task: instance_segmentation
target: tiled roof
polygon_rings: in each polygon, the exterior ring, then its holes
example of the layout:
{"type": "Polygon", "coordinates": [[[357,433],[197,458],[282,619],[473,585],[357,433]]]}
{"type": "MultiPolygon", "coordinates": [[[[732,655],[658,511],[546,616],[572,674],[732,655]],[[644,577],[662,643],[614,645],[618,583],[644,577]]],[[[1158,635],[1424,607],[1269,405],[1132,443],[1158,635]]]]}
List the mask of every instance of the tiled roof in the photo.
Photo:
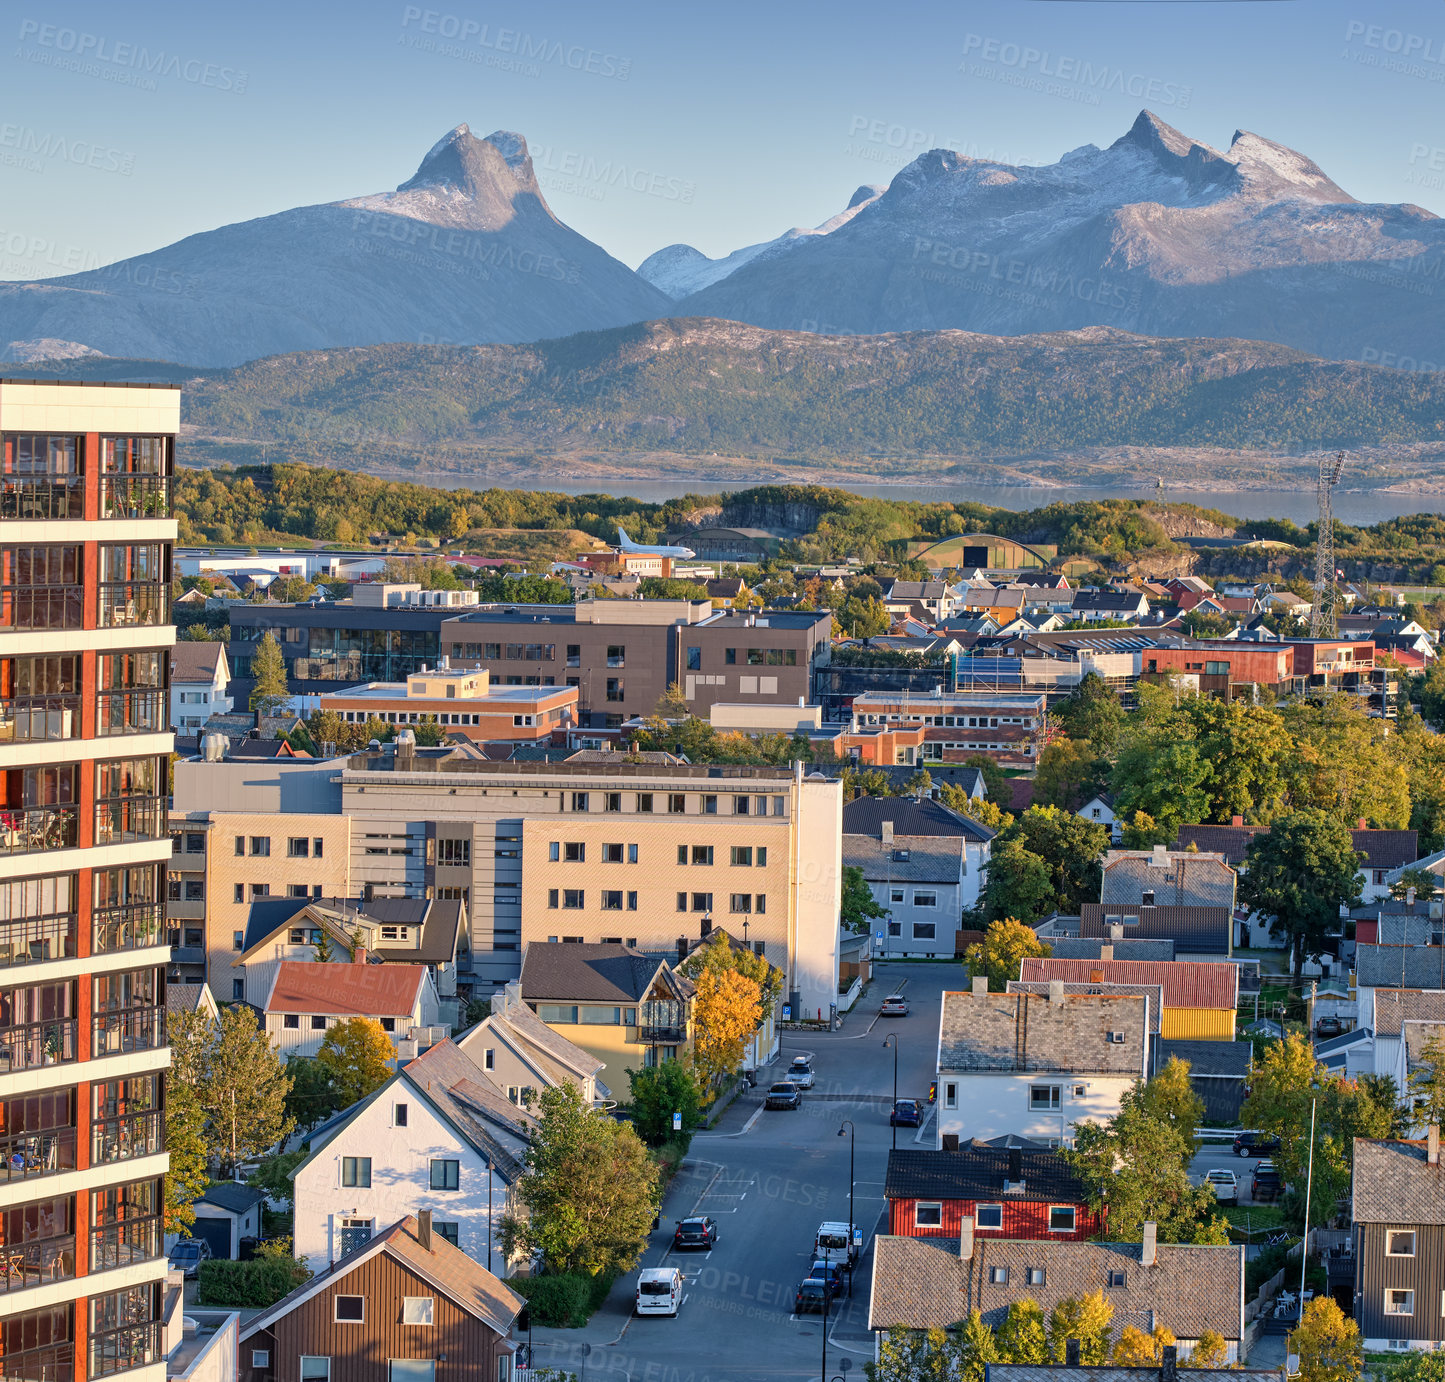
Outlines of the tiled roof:
{"type": "Polygon", "coordinates": [[[1247,1078],[1253,1057],[1253,1044],[1247,1041],[1219,1041],[1176,1039],[1162,1039],[1154,1044],[1155,1069],[1162,1068],[1173,1057],[1189,1062],[1192,1076],[1238,1079],[1247,1078]]]}
{"type": "Polygon", "coordinates": [[[198,1011],[202,994],[207,986],[203,983],[199,984],[171,983],[166,986],[166,1009],[168,1014],[191,1013],[198,1011]]]}
{"type": "MultiPolygon", "coordinates": [[[[893,822],[894,834],[915,837],[960,837],[973,841],[989,841],[996,835],[992,829],[929,798],[887,797],[864,796],[845,802],[843,809],[843,834],[881,837],[883,822],[893,822]]],[[[976,767],[969,772],[978,773],[976,767]]]]}
{"type": "Polygon", "coordinates": [[[1432,918],[1427,914],[1381,911],[1378,915],[1378,943],[1382,945],[1430,945],[1434,937],[1439,936],[1442,930],[1442,924],[1440,918],[1432,918]]]}
{"type": "Polygon", "coordinates": [[[280,961],[265,1007],[267,1013],[302,1013],[349,1017],[411,1017],[428,970],[420,964],[319,964],[312,961],[280,961]]]}
{"type": "Polygon", "coordinates": [[[938,1065],[941,1070],[968,1072],[1054,1071],[1080,1073],[1142,1075],[1146,1042],[1146,999],[1136,996],[1066,996],[1061,1004],[1031,994],[983,993],[944,992],[940,1029],[938,1065]],[[1124,1042],[1111,1042],[1110,1034],[1123,1031],[1124,1042]]]}
{"type": "Polygon", "coordinates": [[[609,944],[531,942],[527,945],[522,964],[521,989],[526,1002],[557,1000],[584,1003],[635,1003],[645,998],[655,984],[660,982],[681,997],[691,996],[692,984],[674,973],[666,963],[625,945],[609,944]]]}
{"type": "Polygon", "coordinates": [[[475,1062],[453,1042],[443,1040],[404,1066],[403,1077],[426,1096],[463,1139],[493,1162],[504,1180],[515,1184],[524,1170],[513,1149],[500,1139],[504,1136],[525,1144],[537,1122],[533,1115],[511,1103],[475,1062]]]}
{"type": "Polygon", "coordinates": [[[210,684],[217,678],[225,651],[225,645],[217,641],[198,641],[182,640],[173,645],[171,652],[171,682],[200,683],[210,684]]]}
{"type": "MultiPolygon", "coordinates": [[[[892,1150],[888,1157],[885,1190],[887,1198],[991,1200],[1004,1196],[1004,1182],[1009,1179],[1011,1151],[976,1139],[960,1145],[957,1151],[906,1148],[892,1150]]],[[[1029,1150],[1018,1152],[1024,1189],[1008,1192],[1007,1198],[1024,1202],[1084,1204],[1088,1196],[1084,1185],[1057,1150],[1029,1150]]]]}
{"type": "MultiPolygon", "coordinates": [[[[1162,985],[1072,982],[1065,981],[1065,994],[1093,994],[1132,995],[1144,997],[1148,1005],[1150,1034],[1157,1037],[1162,1029],[1162,985]]],[[[1011,993],[1020,992],[1047,996],[1050,991],[1050,981],[1009,980],[1006,990],[1011,993]]]]}
{"type": "Polygon", "coordinates": [[[988,1325],[999,1326],[1013,1301],[1036,1300],[1046,1315],[1063,1299],[1080,1299],[1098,1289],[1113,1304],[1115,1329],[1131,1323],[1147,1332],[1160,1323],[1181,1339],[1195,1339],[1212,1329],[1228,1341],[1241,1338],[1243,1247],[1158,1244],[1156,1265],[1142,1267],[1142,1245],[1067,1241],[976,1238],[972,1260],[960,1261],[957,1242],[882,1235],[876,1238],[869,1327],[948,1328],[977,1308],[988,1325]],[[1007,1283],[989,1282],[991,1267],[1007,1268],[1007,1283]],[[1028,1284],[1028,1269],[1043,1268],[1044,1284],[1028,1284]],[[1125,1285],[1109,1286],[1110,1270],[1125,1272],[1125,1285]]]}
{"type": "Polygon", "coordinates": [[[1130,932],[1140,932],[1150,938],[1167,938],[1177,949],[1189,952],[1227,954],[1229,950],[1232,916],[1231,908],[1224,905],[1204,906],[1145,905],[1125,902],[1085,903],[1081,905],[1080,928],[1083,937],[1104,939],[1110,935],[1111,917],[1115,923],[1125,914],[1138,920],[1128,924],[1130,932]]]}
{"type": "MultiPolygon", "coordinates": [[[[1180,826],[1174,848],[1185,851],[1192,842],[1200,852],[1220,852],[1230,864],[1238,865],[1244,862],[1249,844],[1257,834],[1268,833],[1268,827],[1198,824],[1180,826]]],[[[1418,854],[1418,833],[1410,830],[1357,829],[1351,831],[1354,848],[1365,856],[1362,868],[1391,868],[1414,862],[1418,854]]]]}
{"type": "Polygon", "coordinates": [[[1267,833],[1267,827],[1201,824],[1181,825],[1173,849],[1186,852],[1192,843],[1198,851],[1222,854],[1225,860],[1232,865],[1243,864],[1249,844],[1257,834],[1267,833]]]}
{"type": "Polygon", "coordinates": [[[965,840],[961,837],[896,837],[887,846],[874,836],[845,833],[842,838],[842,861],[845,866],[860,868],[867,882],[905,881],[960,885],[965,869],[965,840]]]}
{"type": "Polygon", "coordinates": [[[1407,989],[1445,990],[1445,947],[1423,945],[1386,945],[1365,943],[1357,945],[1355,965],[1357,987],[1381,987],[1386,985],[1407,989]]]}
{"type": "Polygon", "coordinates": [[[1104,856],[1101,904],[1140,904],[1146,892],[1152,892],[1157,905],[1232,908],[1234,904],[1236,876],[1221,857],[1204,853],[1164,852],[1162,867],[1154,862],[1159,856],[1157,852],[1111,850],[1104,856]]]}
{"type": "Polygon", "coordinates": [[[1363,867],[1373,869],[1400,867],[1414,862],[1418,857],[1418,832],[1411,830],[1356,829],[1351,832],[1355,849],[1364,855],[1363,867]]]}
{"type": "Polygon", "coordinates": [[[1445,992],[1433,990],[1378,988],[1373,997],[1373,1028],[1377,1036],[1398,1039],[1405,1021],[1445,1021],[1445,992]]]}
{"type": "Polygon", "coordinates": [[[1353,1216],[1356,1222],[1413,1225],[1445,1225],[1445,1164],[1428,1165],[1426,1144],[1421,1141],[1354,1139],[1353,1216]]]}
{"type": "Polygon", "coordinates": [[[1114,959],[1144,961],[1173,961],[1175,954],[1175,943],[1168,939],[1139,939],[1127,938],[1113,941],[1099,937],[1060,937],[1047,940],[1054,958],[1099,959],[1104,945],[1112,945],[1114,959]]]}
{"type": "Polygon", "coordinates": [[[1101,982],[1147,984],[1158,984],[1163,987],[1165,1007],[1173,1008],[1234,1009],[1238,998],[1238,966],[1227,962],[1193,961],[1149,962],[1121,960],[1082,960],[1028,957],[1023,960],[1020,977],[1025,980],[1061,979],[1070,982],[1089,982],[1098,976],[1101,982]]]}

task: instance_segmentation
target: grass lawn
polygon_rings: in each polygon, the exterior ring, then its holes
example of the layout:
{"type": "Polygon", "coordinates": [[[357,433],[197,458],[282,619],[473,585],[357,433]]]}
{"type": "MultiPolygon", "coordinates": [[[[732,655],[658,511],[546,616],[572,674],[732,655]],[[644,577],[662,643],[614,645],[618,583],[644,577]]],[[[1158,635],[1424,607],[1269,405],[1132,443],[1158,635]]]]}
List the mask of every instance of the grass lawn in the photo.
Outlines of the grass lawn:
{"type": "Polygon", "coordinates": [[[1261,1230],[1277,1230],[1285,1225],[1285,1215],[1278,1205],[1258,1205],[1219,1206],[1220,1213],[1236,1228],[1251,1230],[1256,1238],[1261,1236],[1261,1230]]]}

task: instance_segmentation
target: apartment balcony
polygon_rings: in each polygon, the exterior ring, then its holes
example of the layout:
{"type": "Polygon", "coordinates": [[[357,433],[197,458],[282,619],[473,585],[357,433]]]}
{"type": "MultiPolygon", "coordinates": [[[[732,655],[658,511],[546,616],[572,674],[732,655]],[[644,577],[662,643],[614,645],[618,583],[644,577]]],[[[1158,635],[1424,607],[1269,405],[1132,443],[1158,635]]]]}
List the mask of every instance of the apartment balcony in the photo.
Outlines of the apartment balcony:
{"type": "Polygon", "coordinates": [[[162,1215],[151,1215],[131,1218],[118,1223],[92,1230],[90,1238],[90,1272],[96,1273],[135,1265],[160,1257],[164,1250],[164,1233],[162,1215]]]}
{"type": "Polygon", "coordinates": [[[106,519],[167,518],[173,516],[172,501],[172,481],[170,477],[158,475],[128,474],[117,476],[102,476],[100,482],[100,517],[106,519]]]}
{"type": "Polygon", "coordinates": [[[78,954],[78,919],[75,914],[27,919],[0,924],[0,969],[8,969],[60,959],[73,958],[78,954]]]}
{"type": "Polygon", "coordinates": [[[0,487],[0,520],[82,520],[84,516],[84,481],[79,475],[56,475],[22,476],[6,476],[0,487]]]}
{"type": "Polygon", "coordinates": [[[149,1321],[91,1334],[89,1341],[89,1379],[107,1377],[162,1361],[165,1357],[161,1321],[149,1321]]]}
{"type": "Polygon", "coordinates": [[[41,632],[83,629],[85,588],[80,585],[32,585],[13,587],[0,587],[0,629],[11,631],[41,632]]]}
{"type": "Polygon", "coordinates": [[[46,1347],[7,1353],[0,1361],[0,1382],[72,1382],[74,1375],[74,1345],[70,1341],[46,1347]]]}
{"type": "Polygon", "coordinates": [[[169,728],[167,693],[159,688],[143,688],[139,689],[103,692],[97,696],[96,735],[105,737],[131,734],[164,732],[169,728]]]}
{"type": "Polygon", "coordinates": [[[97,953],[110,953],[151,948],[163,944],[166,936],[166,921],[163,904],[155,902],[95,910],[93,922],[93,950],[97,953]]]}
{"type": "Polygon", "coordinates": [[[92,1126],[91,1162],[93,1166],[107,1165],[159,1154],[165,1149],[163,1115],[160,1109],[143,1113],[96,1121],[92,1126]]]}
{"type": "MultiPolygon", "coordinates": [[[[75,1278],[75,1233],[0,1243],[0,1293],[9,1292],[75,1278]]],[[[4,1376],[11,1376],[6,1359],[4,1376]]]]}
{"type": "Polygon", "coordinates": [[[157,797],[133,797],[97,802],[95,810],[95,845],[104,845],[152,840],[169,840],[167,798],[157,797]]]}
{"type": "Polygon", "coordinates": [[[0,855],[12,855],[77,847],[78,839],[78,808],[72,804],[0,810],[0,855]]]}
{"type": "Polygon", "coordinates": [[[686,1039],[686,1029],[683,1025],[663,1023],[646,1023],[639,1027],[639,1040],[645,1044],[664,1044],[671,1045],[682,1044],[686,1039]]]}
{"type": "Polygon", "coordinates": [[[77,1132],[74,1127],[23,1133],[0,1139],[0,1184],[9,1184],[76,1169],[77,1132]]]}
{"type": "Polygon", "coordinates": [[[62,1018],[0,1028],[0,1075],[77,1061],[78,1018],[62,1018]]]}
{"type": "Polygon", "coordinates": [[[170,607],[169,587],[160,583],[142,582],[99,586],[98,613],[98,625],[103,628],[126,627],[158,627],[170,623],[170,607]]]}
{"type": "Polygon", "coordinates": [[[0,699],[0,743],[60,741],[79,737],[81,733],[81,697],[74,695],[53,695],[0,699]]]}
{"type": "Polygon", "coordinates": [[[162,1008],[137,1008],[114,1013],[94,1015],[92,1036],[92,1057],[96,1058],[164,1048],[166,1044],[165,1013],[162,1008]]]}

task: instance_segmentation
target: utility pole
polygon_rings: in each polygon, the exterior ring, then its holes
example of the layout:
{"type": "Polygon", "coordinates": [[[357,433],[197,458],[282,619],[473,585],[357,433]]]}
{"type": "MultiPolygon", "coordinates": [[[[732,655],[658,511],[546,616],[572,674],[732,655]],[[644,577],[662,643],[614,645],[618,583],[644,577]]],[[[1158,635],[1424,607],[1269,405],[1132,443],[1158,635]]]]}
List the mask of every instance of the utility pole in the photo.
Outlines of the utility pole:
{"type": "Polygon", "coordinates": [[[1302,1322],[1306,1273],[1309,1254],[1309,1222],[1310,1200],[1312,1192],[1312,1173],[1317,1099],[1312,1099],[1310,1146],[1308,1165],[1306,1201],[1304,1209],[1304,1234],[1301,1246],[1301,1268],[1298,1322],[1302,1322]]]}

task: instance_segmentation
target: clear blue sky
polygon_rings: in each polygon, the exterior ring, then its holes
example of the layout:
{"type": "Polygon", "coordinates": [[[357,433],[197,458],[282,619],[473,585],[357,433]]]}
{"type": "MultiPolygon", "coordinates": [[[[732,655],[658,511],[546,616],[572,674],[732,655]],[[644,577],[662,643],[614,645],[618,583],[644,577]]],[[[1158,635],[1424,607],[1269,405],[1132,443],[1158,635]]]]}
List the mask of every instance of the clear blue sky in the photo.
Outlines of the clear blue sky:
{"type": "Polygon", "coordinates": [[[411,175],[429,145],[460,121],[482,134],[507,127],[527,136],[549,202],[560,217],[631,265],[661,245],[684,240],[713,255],[834,214],[862,182],[886,182],[915,154],[936,144],[1011,161],[1049,162],[1078,144],[1112,142],[1146,105],[1190,135],[1222,148],[1239,126],[1301,149],[1360,200],[1415,203],[1445,214],[1445,5],[1439,0],[1114,0],[963,0],[963,4],[737,1],[724,6],[441,0],[436,4],[251,0],[242,5],[60,3],[11,6],[0,54],[0,277],[33,277],[124,257],[218,225],[300,205],[390,188],[411,175]]]}

